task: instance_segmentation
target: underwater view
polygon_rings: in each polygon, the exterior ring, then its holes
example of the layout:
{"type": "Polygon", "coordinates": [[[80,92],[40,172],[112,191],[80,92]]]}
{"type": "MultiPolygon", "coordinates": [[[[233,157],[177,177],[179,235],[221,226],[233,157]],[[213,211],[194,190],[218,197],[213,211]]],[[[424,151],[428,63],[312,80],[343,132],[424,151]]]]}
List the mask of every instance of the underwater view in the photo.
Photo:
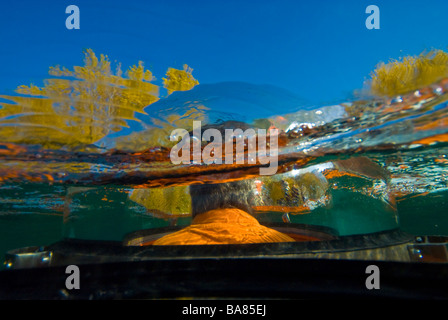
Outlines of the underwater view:
{"type": "MultiPolygon", "coordinates": [[[[247,258],[304,261],[359,261],[435,265],[446,282],[448,253],[448,43],[443,31],[448,27],[443,11],[448,8],[445,2],[364,1],[271,2],[133,1],[76,1],[72,3],[44,1],[18,1],[7,5],[7,14],[0,23],[1,56],[0,97],[0,248],[2,280],[22,272],[75,265],[79,267],[131,262],[190,261],[189,268],[202,272],[196,259],[223,260],[223,266],[247,258]]],[[[195,296],[180,284],[182,290],[160,287],[142,290],[151,298],[195,296]]],[[[94,290],[80,298],[141,298],[141,288],[104,294],[94,290]]],[[[4,283],[2,299],[35,298],[21,289],[14,293],[12,282],[4,283]]],[[[62,282],[50,299],[72,298],[74,293],[62,282]]],[[[222,296],[209,288],[199,293],[200,297],[222,296]]],[[[238,290],[222,293],[237,297],[238,290]]],[[[257,294],[251,296],[266,297],[264,290],[257,294]]]]}

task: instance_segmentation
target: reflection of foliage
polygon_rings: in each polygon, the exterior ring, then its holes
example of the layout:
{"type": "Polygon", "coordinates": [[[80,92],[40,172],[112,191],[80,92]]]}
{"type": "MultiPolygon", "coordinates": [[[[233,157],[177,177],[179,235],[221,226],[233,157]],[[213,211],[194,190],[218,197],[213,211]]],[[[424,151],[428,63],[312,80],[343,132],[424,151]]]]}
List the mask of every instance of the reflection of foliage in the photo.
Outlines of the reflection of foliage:
{"type": "Polygon", "coordinates": [[[168,91],[169,95],[170,94],[175,91],[184,91],[192,89],[195,85],[199,84],[197,80],[191,75],[193,70],[186,65],[184,65],[183,70],[179,70],[171,68],[169,68],[166,74],[167,78],[163,78],[164,82],[164,86],[168,91]]]}
{"type": "Polygon", "coordinates": [[[266,180],[268,181],[265,181],[265,186],[269,193],[269,199],[272,200],[275,205],[276,205],[282,200],[285,198],[285,194],[283,188],[283,187],[279,181],[270,180],[266,180]]]}
{"type": "Polygon", "coordinates": [[[182,128],[186,130],[192,130],[193,121],[206,121],[205,112],[208,108],[199,104],[193,104],[187,107],[187,109],[184,113],[180,112],[168,114],[159,118],[153,118],[151,119],[154,126],[146,130],[135,132],[131,134],[116,138],[116,148],[121,150],[130,151],[140,150],[160,146],[167,147],[171,147],[180,141],[170,141],[170,135],[173,130],[177,128],[182,128]]]}
{"type": "MultiPolygon", "coordinates": [[[[0,140],[7,142],[42,144],[47,147],[54,147],[62,145],[68,145],[73,146],[93,143],[106,135],[128,125],[125,120],[134,119],[135,112],[143,112],[143,108],[159,100],[159,87],[151,83],[154,79],[152,73],[145,69],[142,62],[130,67],[125,73],[124,77],[119,63],[114,73],[107,56],[101,55],[99,59],[91,49],[84,51],[84,66],[74,66],[73,71],[61,66],[50,67],[49,74],[57,78],[46,79],[42,89],[34,85],[26,86],[19,86],[16,91],[20,96],[2,96],[14,103],[0,103],[0,140]]],[[[167,74],[170,81],[168,88],[171,91],[191,89],[197,82],[191,75],[191,69],[185,66],[185,71],[170,68],[167,74]],[[184,83],[187,78],[195,81],[193,85],[188,86],[184,83]],[[177,77],[169,76],[176,73],[177,77]],[[181,82],[176,86],[176,80],[181,82]]]]}
{"type": "Polygon", "coordinates": [[[443,78],[448,76],[448,53],[441,50],[433,50],[428,53],[423,53],[416,57],[411,56],[405,57],[400,61],[394,60],[386,64],[382,63],[378,65],[376,69],[372,72],[371,78],[370,89],[373,94],[381,96],[391,96],[404,94],[431,84],[443,78]]]}
{"type": "Polygon", "coordinates": [[[188,186],[181,186],[179,187],[144,189],[137,189],[133,190],[130,196],[131,200],[144,206],[148,211],[156,214],[161,213],[168,215],[189,215],[191,212],[191,199],[188,186]]]}
{"type": "Polygon", "coordinates": [[[328,188],[328,182],[324,179],[320,179],[313,173],[308,172],[294,177],[284,177],[280,179],[277,179],[270,177],[263,180],[265,187],[266,198],[270,205],[295,206],[303,205],[307,200],[317,200],[325,196],[328,188]]]}

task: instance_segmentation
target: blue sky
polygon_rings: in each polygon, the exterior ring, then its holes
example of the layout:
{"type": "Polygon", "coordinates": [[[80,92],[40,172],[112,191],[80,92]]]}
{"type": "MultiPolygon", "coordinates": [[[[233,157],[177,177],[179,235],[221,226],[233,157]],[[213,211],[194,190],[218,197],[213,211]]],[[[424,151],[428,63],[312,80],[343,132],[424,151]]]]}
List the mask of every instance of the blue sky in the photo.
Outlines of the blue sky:
{"type": "Polygon", "coordinates": [[[59,64],[68,67],[82,64],[82,49],[91,48],[98,54],[107,54],[111,61],[120,61],[124,69],[142,60],[160,81],[168,67],[181,68],[185,62],[194,69],[193,75],[202,83],[215,83],[223,81],[242,81],[257,84],[270,84],[284,88],[314,104],[326,104],[340,102],[350,97],[353,90],[361,88],[365,79],[378,62],[406,55],[413,55],[432,48],[447,49],[448,1],[377,0],[273,1],[224,0],[194,1],[185,0],[145,1],[45,0],[27,1],[18,0],[5,3],[0,11],[0,94],[10,94],[19,85],[32,83],[42,86],[42,80],[48,77],[48,67],[59,64]],[[80,8],[81,29],[67,30],[65,8],[72,3],[80,8]],[[366,7],[373,4],[380,8],[380,30],[369,30],[365,27],[366,7]]]}

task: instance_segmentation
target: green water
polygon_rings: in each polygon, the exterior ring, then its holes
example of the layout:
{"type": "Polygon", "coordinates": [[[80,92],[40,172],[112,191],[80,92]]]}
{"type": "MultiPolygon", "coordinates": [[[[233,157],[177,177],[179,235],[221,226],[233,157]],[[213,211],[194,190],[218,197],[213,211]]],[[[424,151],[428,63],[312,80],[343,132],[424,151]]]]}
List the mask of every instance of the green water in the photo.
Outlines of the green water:
{"type": "Polygon", "coordinates": [[[443,191],[428,195],[412,198],[410,197],[398,203],[398,209],[400,221],[400,225],[403,230],[412,234],[419,235],[448,235],[448,191],[443,191]]]}
{"type": "MultiPolygon", "coordinates": [[[[0,217],[0,233],[2,237],[0,248],[2,261],[6,251],[27,246],[44,246],[58,241],[65,237],[94,240],[106,240],[121,241],[126,234],[143,229],[169,226],[174,221],[151,216],[144,207],[129,200],[128,195],[120,189],[108,188],[98,188],[79,193],[76,199],[71,199],[71,213],[65,217],[60,206],[51,210],[48,206],[45,210],[41,207],[29,208],[26,213],[11,212],[13,205],[9,204],[9,214],[5,209],[5,204],[1,205],[4,213],[0,217]]],[[[406,232],[416,235],[448,235],[448,190],[424,196],[415,197],[409,196],[397,202],[397,214],[383,203],[365,195],[345,190],[333,190],[331,205],[315,209],[311,213],[302,215],[290,215],[291,222],[325,226],[336,229],[340,235],[363,234],[392,229],[397,227],[406,232]]],[[[258,214],[259,221],[282,222],[282,215],[276,213],[258,214]]],[[[177,219],[176,224],[180,226],[189,224],[190,217],[177,219]]],[[[25,186],[22,190],[24,197],[37,186],[25,186]]]]}

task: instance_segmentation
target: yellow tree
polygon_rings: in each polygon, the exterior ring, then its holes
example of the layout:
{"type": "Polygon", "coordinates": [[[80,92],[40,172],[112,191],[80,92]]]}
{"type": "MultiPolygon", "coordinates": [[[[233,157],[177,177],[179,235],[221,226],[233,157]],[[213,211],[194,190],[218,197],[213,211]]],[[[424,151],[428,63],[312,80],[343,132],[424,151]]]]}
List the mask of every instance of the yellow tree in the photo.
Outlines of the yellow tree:
{"type": "Polygon", "coordinates": [[[368,84],[370,88],[371,93],[378,96],[386,96],[391,97],[397,95],[401,95],[424,87],[430,85],[443,78],[448,77],[448,53],[441,50],[432,50],[426,53],[423,53],[418,56],[407,56],[400,60],[392,60],[386,64],[381,62],[372,73],[368,84]]]}
{"type": "MultiPolygon", "coordinates": [[[[16,91],[20,95],[14,96],[1,96],[12,103],[0,103],[0,141],[31,144],[39,144],[46,147],[75,146],[91,144],[112,132],[127,126],[126,121],[133,119],[136,112],[143,113],[145,107],[159,100],[159,87],[151,82],[154,80],[152,73],[144,67],[141,61],[136,65],[132,66],[123,74],[120,63],[113,72],[109,58],[101,53],[99,59],[91,49],[86,49],[84,53],[84,66],[74,66],[72,70],[61,66],[50,67],[49,74],[55,78],[43,80],[45,85],[41,88],[34,85],[26,86],[19,86],[16,91]]],[[[180,90],[188,90],[198,83],[191,75],[191,70],[186,65],[184,70],[169,69],[167,73],[168,82],[166,85],[169,92],[180,90]],[[191,85],[185,85],[185,79],[189,79],[191,85]]]]}

